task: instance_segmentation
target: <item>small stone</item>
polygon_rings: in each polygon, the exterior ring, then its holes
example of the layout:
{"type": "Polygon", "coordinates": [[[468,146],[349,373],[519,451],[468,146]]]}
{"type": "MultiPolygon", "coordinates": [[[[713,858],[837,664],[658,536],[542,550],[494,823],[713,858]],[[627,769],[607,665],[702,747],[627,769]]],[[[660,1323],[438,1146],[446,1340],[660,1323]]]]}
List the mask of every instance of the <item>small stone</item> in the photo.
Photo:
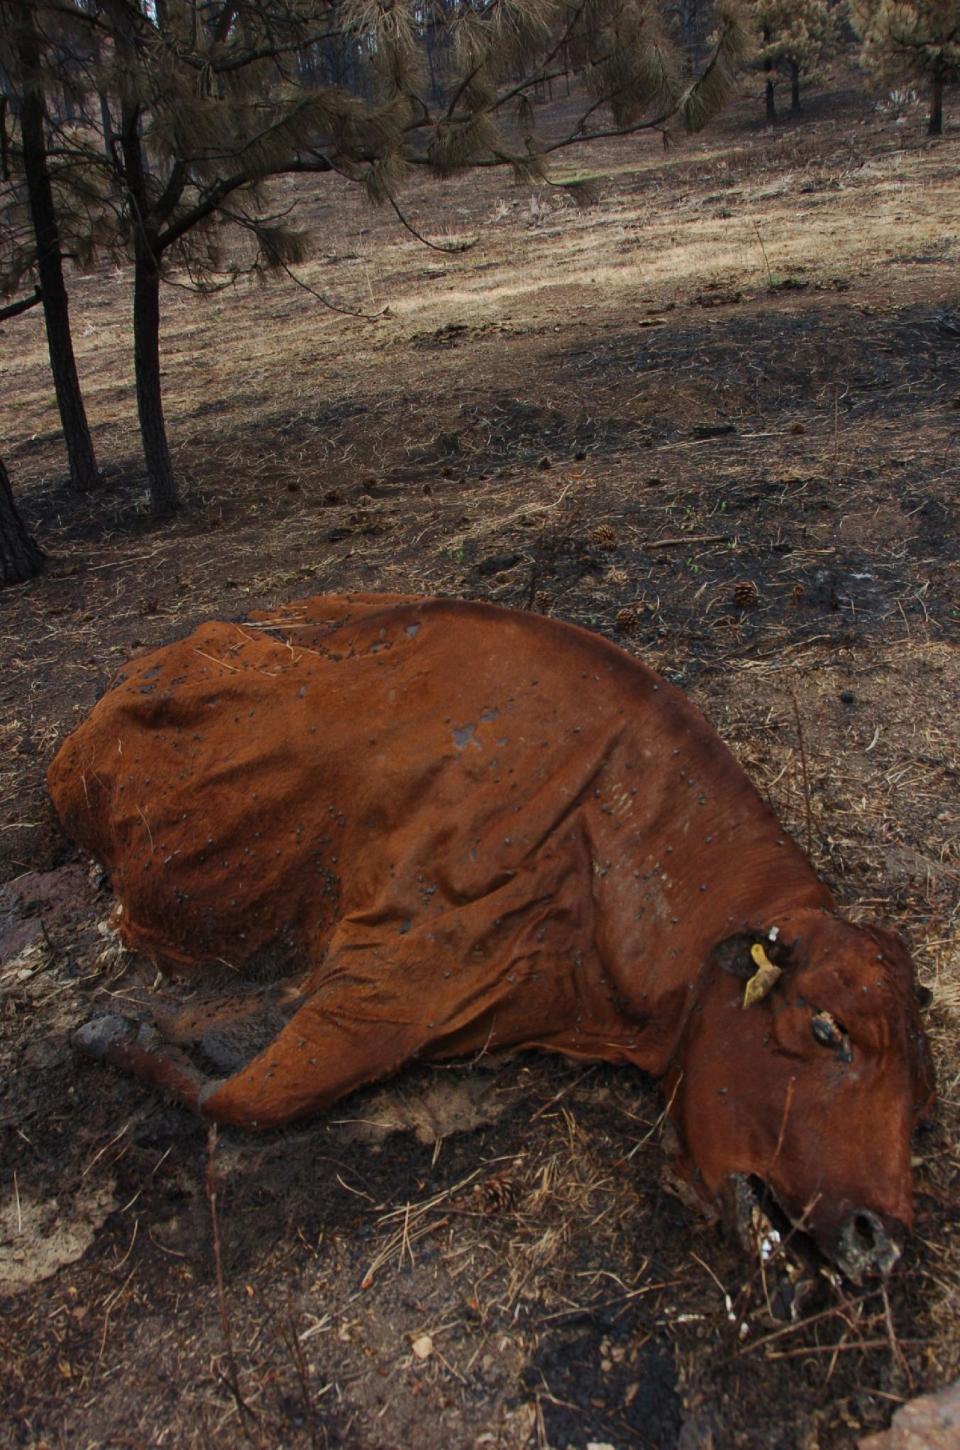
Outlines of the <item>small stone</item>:
{"type": "Polygon", "coordinates": [[[938,1392],[917,1397],[896,1411],[889,1430],[868,1435],[858,1441],[859,1450],[955,1450],[960,1443],[960,1378],[938,1392]]]}
{"type": "Polygon", "coordinates": [[[411,1350],[417,1359],[425,1360],[431,1356],[434,1348],[432,1338],[426,1334],[418,1336],[411,1341],[411,1350]]]}
{"type": "Polygon", "coordinates": [[[506,553],[488,556],[476,565],[477,573],[483,576],[494,575],[508,571],[522,561],[522,555],[515,553],[506,553]]]}

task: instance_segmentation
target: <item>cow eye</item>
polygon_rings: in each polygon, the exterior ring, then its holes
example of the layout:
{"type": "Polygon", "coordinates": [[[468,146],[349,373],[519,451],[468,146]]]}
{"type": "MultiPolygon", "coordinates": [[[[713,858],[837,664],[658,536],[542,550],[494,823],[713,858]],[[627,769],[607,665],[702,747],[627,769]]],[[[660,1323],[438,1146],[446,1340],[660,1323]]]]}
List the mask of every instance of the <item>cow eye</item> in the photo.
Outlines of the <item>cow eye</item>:
{"type": "Polygon", "coordinates": [[[812,1031],[815,1038],[821,1045],[837,1050],[843,1047],[846,1040],[844,1031],[836,1022],[829,1013],[822,1011],[815,1014],[812,1019],[812,1031]]]}

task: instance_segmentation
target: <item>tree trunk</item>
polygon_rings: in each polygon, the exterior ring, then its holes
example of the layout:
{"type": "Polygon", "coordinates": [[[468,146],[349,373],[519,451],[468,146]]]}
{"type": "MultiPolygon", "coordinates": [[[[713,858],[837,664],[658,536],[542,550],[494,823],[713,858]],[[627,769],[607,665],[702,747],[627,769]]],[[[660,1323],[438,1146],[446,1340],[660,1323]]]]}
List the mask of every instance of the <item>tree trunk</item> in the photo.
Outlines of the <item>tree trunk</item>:
{"type": "Polygon", "coordinates": [[[432,100],[436,104],[441,100],[442,92],[437,76],[437,70],[434,59],[434,54],[436,43],[433,31],[429,30],[426,34],[425,41],[429,75],[429,89],[432,100]]]}
{"type": "Polygon", "coordinates": [[[67,293],[63,274],[59,231],[47,161],[45,133],[45,100],[39,77],[40,53],[30,6],[24,3],[19,8],[21,23],[17,38],[18,59],[23,73],[23,93],[20,115],[25,174],[37,252],[37,267],[44,311],[49,354],[69,464],[71,487],[83,493],[99,484],[99,475],[83,402],[72,344],[67,293]]]}
{"type": "MultiPolygon", "coordinates": [[[[768,56],[763,63],[763,68],[766,77],[765,86],[766,120],[768,125],[774,125],[777,119],[776,114],[774,91],[773,68],[773,61],[768,56]]],[[[762,34],[764,44],[769,45],[773,34],[768,27],[764,27],[762,34]]]]}
{"type": "Polygon", "coordinates": [[[942,135],[943,129],[943,95],[944,79],[941,73],[935,72],[933,78],[930,115],[927,130],[930,135],[942,135]]]}
{"type": "Polygon", "coordinates": [[[102,130],[104,141],[104,151],[107,157],[112,160],[115,137],[112,118],[107,97],[102,93],[98,96],[102,130]]]}
{"type": "Polygon", "coordinates": [[[175,515],[179,503],[177,486],[168,447],[163,409],[159,351],[160,306],[159,301],[160,276],[153,237],[138,235],[135,251],[134,314],[134,352],[138,413],[145,459],[149,478],[153,517],[160,522],[175,515]]]}
{"type": "Polygon", "coordinates": [[[791,87],[791,114],[798,117],[801,113],[800,94],[800,70],[799,65],[795,60],[790,63],[791,87]]]}
{"type": "Polygon", "coordinates": [[[679,7],[679,15],[681,38],[682,43],[688,55],[691,73],[695,74],[699,67],[699,43],[701,36],[699,21],[697,0],[681,0],[679,7]]]}
{"type": "Polygon", "coordinates": [[[27,581],[40,573],[44,566],[44,553],[28,533],[15,504],[8,475],[2,460],[0,460],[0,587],[27,581]]]}
{"type": "Polygon", "coordinates": [[[153,517],[159,522],[175,515],[178,505],[178,493],[167,442],[162,400],[159,351],[159,323],[160,255],[156,231],[150,213],[140,132],[140,113],[135,100],[124,99],[120,135],[129,210],[134,232],[134,303],[133,316],[135,373],[139,422],[150,487],[153,517]]]}

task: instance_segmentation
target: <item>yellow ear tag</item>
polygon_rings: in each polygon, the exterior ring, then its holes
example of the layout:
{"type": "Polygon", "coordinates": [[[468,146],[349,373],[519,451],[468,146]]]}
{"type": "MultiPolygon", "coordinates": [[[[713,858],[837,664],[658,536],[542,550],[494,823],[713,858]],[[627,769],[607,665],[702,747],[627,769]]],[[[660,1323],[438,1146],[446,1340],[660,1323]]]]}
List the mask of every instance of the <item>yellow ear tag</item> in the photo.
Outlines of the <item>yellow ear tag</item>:
{"type": "Polygon", "coordinates": [[[782,973],[780,968],[770,961],[762,944],[756,943],[750,949],[751,958],[757,967],[757,971],[746,983],[742,1005],[745,1009],[764,999],[773,988],[782,973]]]}

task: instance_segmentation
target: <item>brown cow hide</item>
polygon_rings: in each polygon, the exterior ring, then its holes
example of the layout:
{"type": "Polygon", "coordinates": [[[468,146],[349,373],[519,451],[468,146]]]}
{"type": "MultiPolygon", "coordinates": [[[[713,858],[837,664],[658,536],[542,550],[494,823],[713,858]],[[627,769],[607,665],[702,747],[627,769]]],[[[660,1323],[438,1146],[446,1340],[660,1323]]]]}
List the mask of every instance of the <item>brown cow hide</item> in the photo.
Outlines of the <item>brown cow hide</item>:
{"type": "Polygon", "coordinates": [[[860,1241],[910,1220],[909,1131],[932,1091],[911,993],[911,963],[897,939],[842,923],[829,893],[701,715],[677,690],[600,637],[542,617],[452,601],[357,596],[314,599],[247,623],[214,623],[129,665],[52,763],[48,785],[67,831],[107,865],[121,906],[124,941],[179,973],[217,970],[261,983],[254,993],[159,1026],[175,1042],[199,1041],[219,1078],[198,1077],[195,1058],[171,1069],[155,1038],[112,1021],[87,1033],[86,1047],[152,1076],[220,1120],[265,1128],[310,1112],[412,1060],[532,1046],[663,1074],[699,1191],[716,1199],[733,1173],[766,1178],[792,1215],[832,1241],[857,1212],[860,1241]],[[760,942],[782,971],[755,1006],[741,1006],[760,942]]]}

